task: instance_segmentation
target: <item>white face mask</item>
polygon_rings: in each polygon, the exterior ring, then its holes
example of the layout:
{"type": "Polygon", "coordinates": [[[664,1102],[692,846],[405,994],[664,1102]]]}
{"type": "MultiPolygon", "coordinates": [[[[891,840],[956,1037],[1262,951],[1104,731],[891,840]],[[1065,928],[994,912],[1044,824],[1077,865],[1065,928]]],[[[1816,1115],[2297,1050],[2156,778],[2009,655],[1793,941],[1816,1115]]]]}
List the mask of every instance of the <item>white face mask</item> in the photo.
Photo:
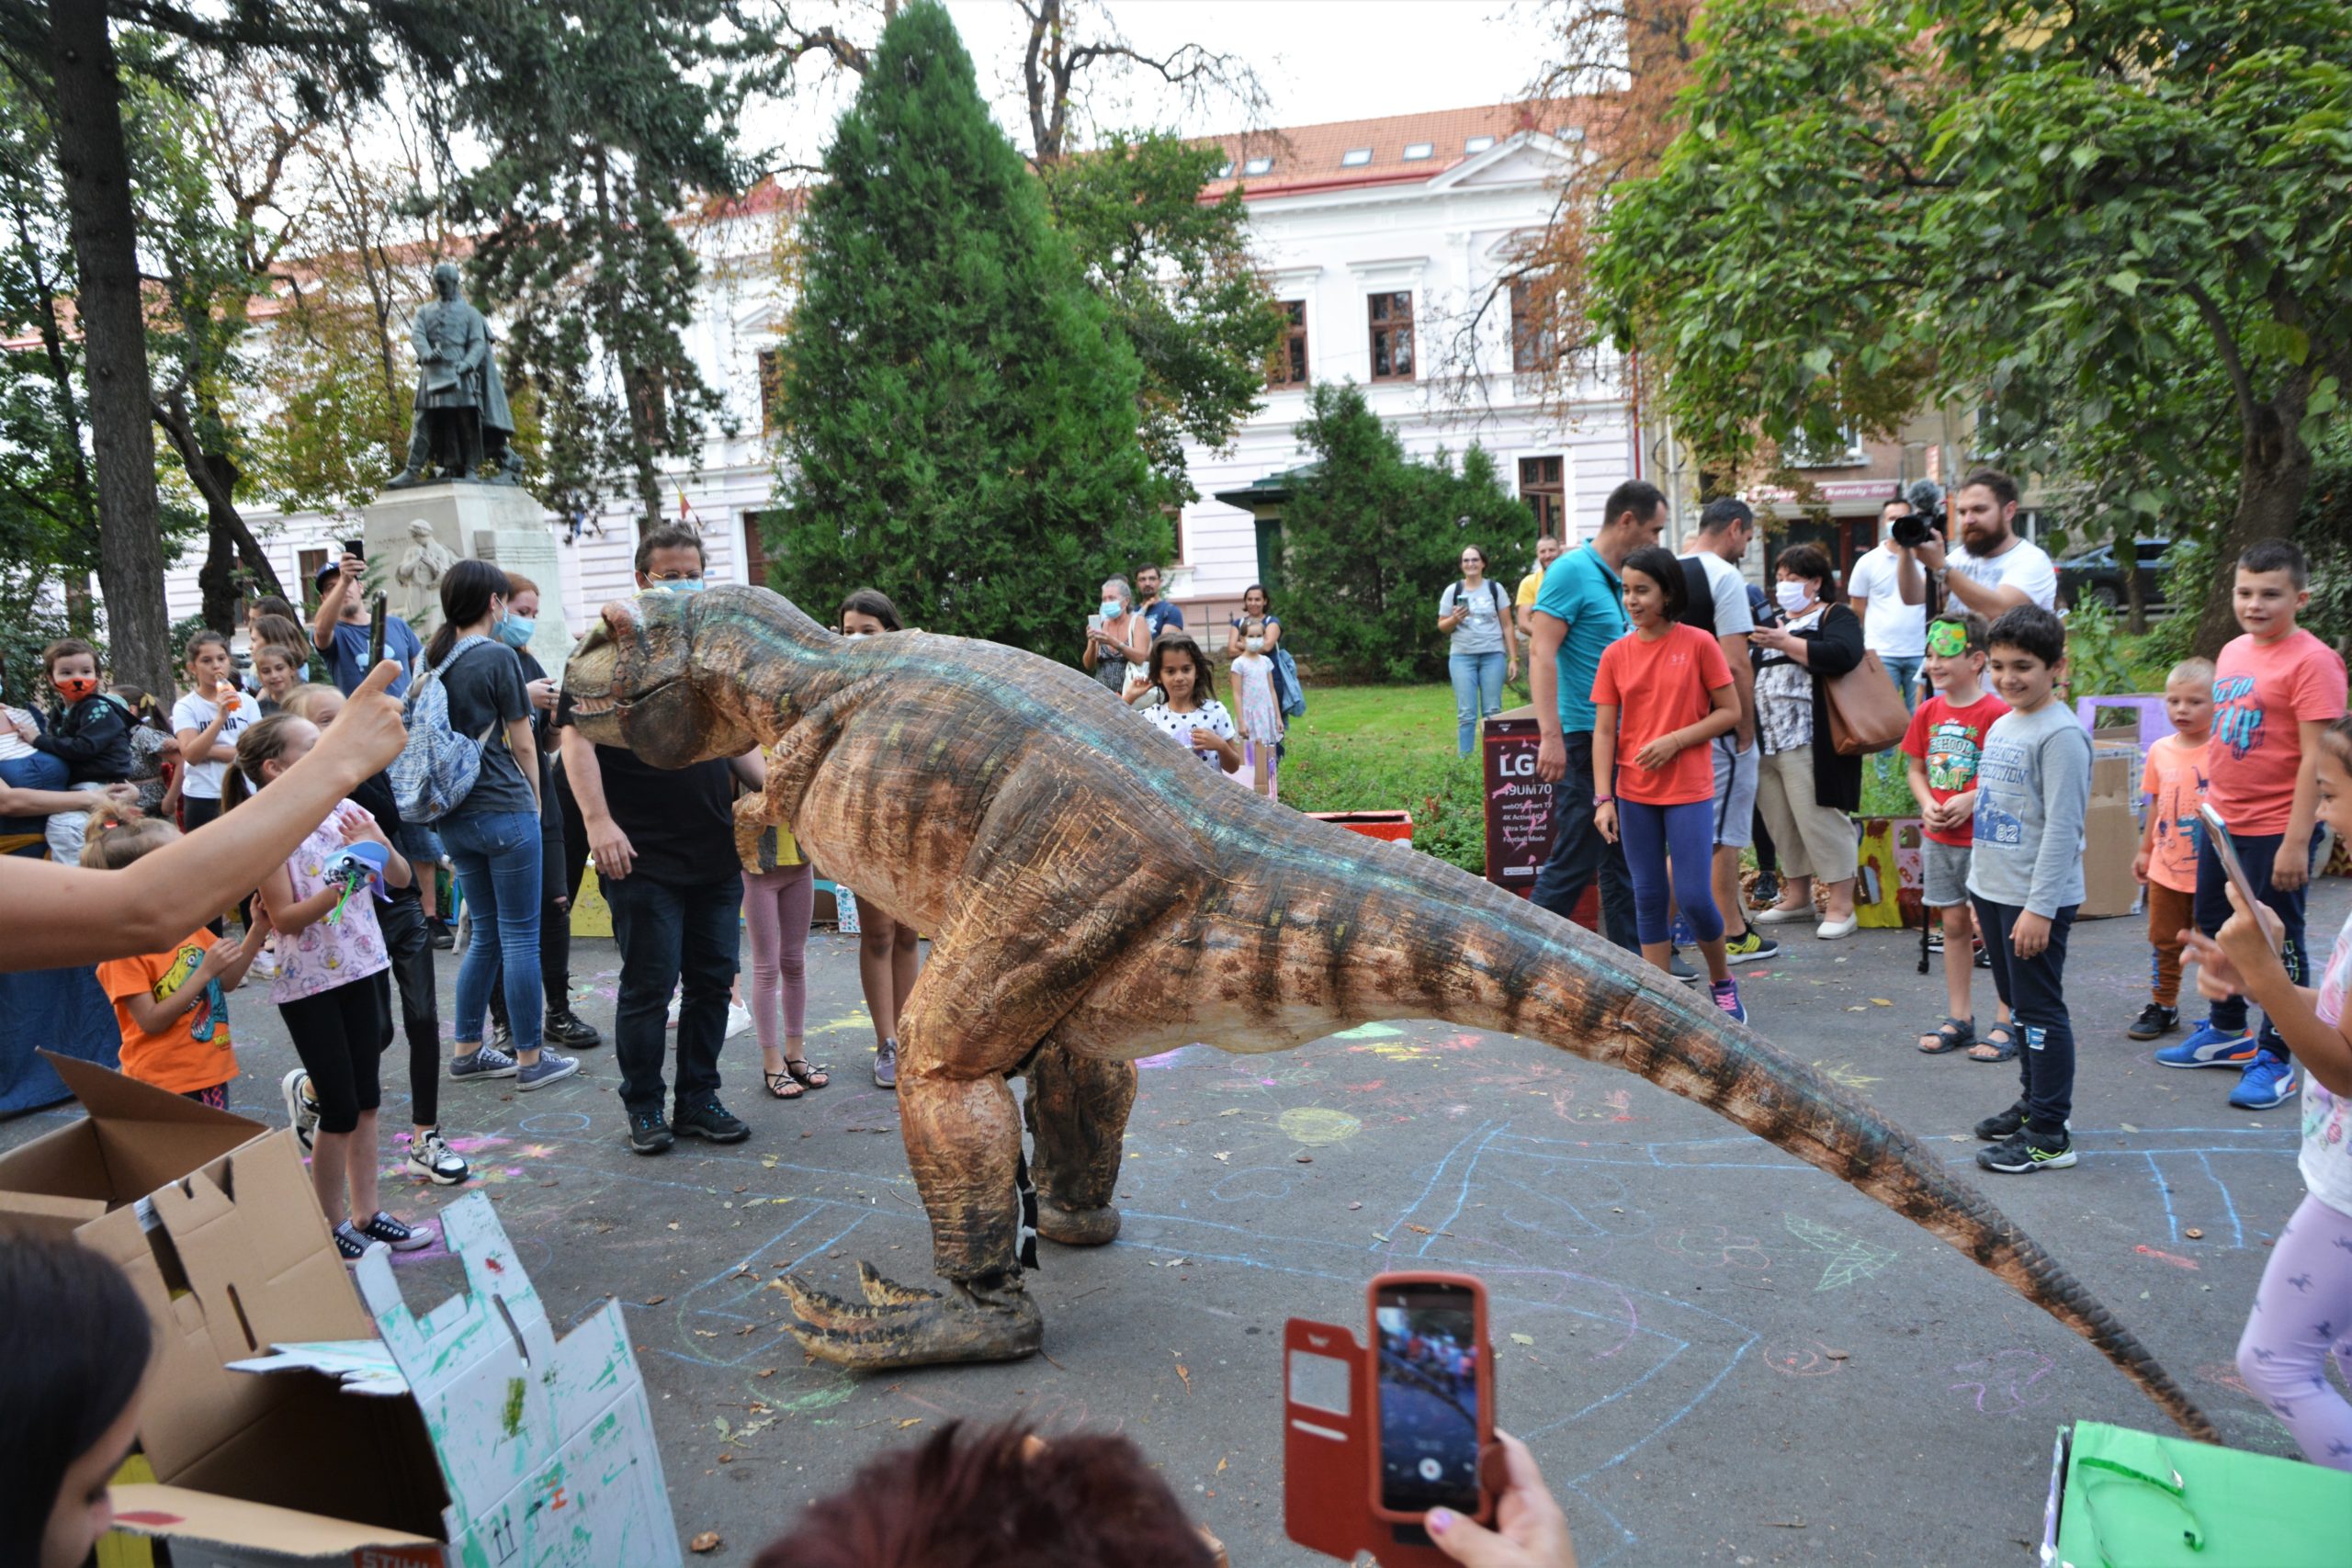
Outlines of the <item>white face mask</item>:
{"type": "Polygon", "coordinates": [[[1775,584],[1775,599],[1785,613],[1795,614],[1802,610],[1811,599],[1811,592],[1806,584],[1801,581],[1781,581],[1775,584]]]}

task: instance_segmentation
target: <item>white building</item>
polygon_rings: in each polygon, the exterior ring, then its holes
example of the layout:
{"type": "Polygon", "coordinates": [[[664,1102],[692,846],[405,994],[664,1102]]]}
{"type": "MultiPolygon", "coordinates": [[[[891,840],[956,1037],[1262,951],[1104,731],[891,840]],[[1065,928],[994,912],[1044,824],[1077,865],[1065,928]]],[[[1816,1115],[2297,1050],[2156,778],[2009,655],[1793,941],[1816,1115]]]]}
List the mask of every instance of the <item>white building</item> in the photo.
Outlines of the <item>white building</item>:
{"type": "MultiPolygon", "coordinates": [[[[1295,322],[1282,358],[1286,373],[1227,451],[1189,450],[1190,479],[1201,496],[1182,511],[1170,591],[1196,626],[1219,619],[1260,574],[1258,522],[1248,510],[1217,499],[1307,460],[1294,436],[1310,380],[1354,379],[1415,456],[1480,443],[1548,526],[1566,519],[1572,538],[1590,534],[1607,491],[1644,469],[1632,419],[1618,389],[1596,385],[1562,413],[1541,406],[1532,380],[1514,375],[1511,313],[1498,299],[1469,339],[1460,325],[1506,267],[1510,243],[1546,222],[1561,163],[1580,154],[1580,131],[1565,119],[1533,124],[1522,105],[1510,105],[1310,126],[1233,140],[1232,182],[1244,189],[1255,251],[1295,322]]],[[[725,390],[739,433],[710,437],[698,467],[676,469],[671,515],[684,514],[704,533],[713,581],[754,582],[763,577],[757,518],[776,492],[773,457],[762,427],[762,354],[773,349],[788,310],[774,264],[780,227],[793,220],[794,194],[765,187],[695,231],[707,273],[688,341],[709,383],[725,390]]],[[[638,525],[633,506],[617,498],[573,540],[569,523],[550,519],[566,569],[558,591],[575,627],[606,599],[628,592],[638,525]]],[[[350,519],[255,512],[250,517],[290,589],[356,530],[350,519]]],[[[169,574],[170,612],[176,619],[198,606],[194,556],[169,574]]]]}

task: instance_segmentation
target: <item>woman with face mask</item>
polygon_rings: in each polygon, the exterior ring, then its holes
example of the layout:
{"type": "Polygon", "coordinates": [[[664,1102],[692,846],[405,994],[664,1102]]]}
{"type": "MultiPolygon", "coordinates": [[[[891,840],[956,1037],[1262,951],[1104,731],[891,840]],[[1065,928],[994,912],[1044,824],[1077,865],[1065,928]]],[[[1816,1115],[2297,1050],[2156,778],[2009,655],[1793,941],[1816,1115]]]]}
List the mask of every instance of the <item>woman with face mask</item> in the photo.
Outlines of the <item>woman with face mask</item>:
{"type": "Polygon", "coordinates": [[[1826,904],[1815,933],[1820,940],[1837,940],[1852,934],[1858,923],[1853,906],[1858,847],[1850,815],[1861,806],[1861,758],[1839,755],[1832,744],[1825,682],[1858,667],[1865,652],[1861,622],[1843,602],[1827,602],[1832,570],[1827,555],[1815,545],[1799,544],[1779,554],[1774,595],[1785,617],[1777,626],[1758,626],[1750,642],[1760,653],[1755,681],[1760,763],[1758,802],[1780,856],[1782,892],[1780,903],[1752,918],[1758,926],[1816,919],[1812,884],[1822,882],[1826,904]]]}
{"type": "Polygon", "coordinates": [[[1082,665],[1096,680],[1115,694],[1126,697],[1131,681],[1148,656],[1150,638],[1147,617],[1135,610],[1132,592],[1125,578],[1114,577],[1102,582],[1098,610],[1089,616],[1082,665]]]}

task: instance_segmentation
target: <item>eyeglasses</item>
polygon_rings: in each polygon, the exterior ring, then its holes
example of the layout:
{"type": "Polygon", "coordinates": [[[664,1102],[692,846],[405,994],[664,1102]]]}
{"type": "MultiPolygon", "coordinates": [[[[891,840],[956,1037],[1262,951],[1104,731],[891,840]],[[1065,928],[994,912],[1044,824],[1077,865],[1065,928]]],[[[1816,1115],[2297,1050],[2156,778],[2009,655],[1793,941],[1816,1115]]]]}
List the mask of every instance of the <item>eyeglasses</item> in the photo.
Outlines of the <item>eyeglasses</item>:
{"type": "Polygon", "coordinates": [[[694,581],[700,581],[704,574],[699,570],[648,573],[649,581],[662,583],[694,581]]]}

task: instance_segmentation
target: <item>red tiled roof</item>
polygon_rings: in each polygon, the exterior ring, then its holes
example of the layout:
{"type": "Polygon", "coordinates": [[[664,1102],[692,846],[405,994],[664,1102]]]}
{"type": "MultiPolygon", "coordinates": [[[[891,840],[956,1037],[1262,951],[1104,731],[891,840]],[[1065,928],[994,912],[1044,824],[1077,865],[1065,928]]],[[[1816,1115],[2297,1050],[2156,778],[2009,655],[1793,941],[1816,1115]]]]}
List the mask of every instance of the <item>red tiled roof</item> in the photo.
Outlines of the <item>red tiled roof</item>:
{"type": "Polygon", "coordinates": [[[1584,105],[1525,101],[1416,114],[1350,120],[1202,139],[1224,146],[1234,161],[1234,176],[1208,184],[1203,198],[1213,199],[1239,185],[1245,198],[1427,180],[1476,154],[1466,150],[1474,138],[1491,137],[1498,142],[1526,129],[1555,132],[1586,118],[1584,105]],[[1429,157],[1407,161],[1405,149],[1425,141],[1431,147],[1429,157]],[[1272,160],[1266,174],[1248,175],[1247,162],[1260,157],[1272,160]],[[1346,153],[1368,150],[1369,159],[1353,166],[1341,161],[1346,153]]]}

